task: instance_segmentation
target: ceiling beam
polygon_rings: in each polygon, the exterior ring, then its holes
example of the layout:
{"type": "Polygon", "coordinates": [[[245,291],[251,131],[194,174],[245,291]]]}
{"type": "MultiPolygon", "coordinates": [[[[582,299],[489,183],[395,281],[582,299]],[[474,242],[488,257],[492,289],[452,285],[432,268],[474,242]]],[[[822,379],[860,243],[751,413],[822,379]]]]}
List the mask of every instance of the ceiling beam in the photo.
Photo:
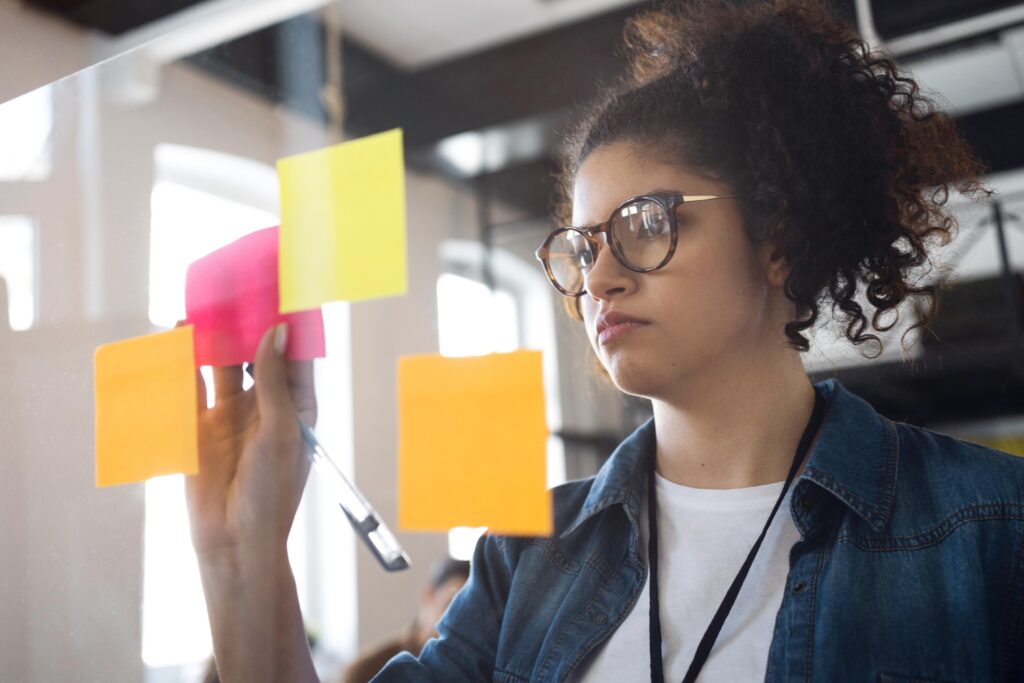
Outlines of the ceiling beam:
{"type": "Polygon", "coordinates": [[[622,43],[622,32],[624,21],[646,7],[640,5],[594,17],[488,50],[412,73],[395,73],[390,77],[360,84],[346,82],[347,123],[355,129],[368,132],[402,126],[411,147],[429,144],[453,135],[552,112],[590,101],[603,83],[613,82],[623,72],[623,62],[616,55],[622,43]]]}

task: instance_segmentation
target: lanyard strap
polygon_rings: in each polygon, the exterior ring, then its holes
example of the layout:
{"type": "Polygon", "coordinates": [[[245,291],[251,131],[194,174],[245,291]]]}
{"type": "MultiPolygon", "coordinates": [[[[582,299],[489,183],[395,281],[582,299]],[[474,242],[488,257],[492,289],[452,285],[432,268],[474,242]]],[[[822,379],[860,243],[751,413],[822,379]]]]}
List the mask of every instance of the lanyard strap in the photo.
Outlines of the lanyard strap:
{"type": "MultiPolygon", "coordinates": [[[[748,572],[777,512],[781,505],[810,446],[811,442],[823,419],[825,402],[819,392],[815,389],[815,402],[812,414],[801,438],[782,490],[760,534],[718,608],[711,622],[708,626],[696,650],[692,661],[682,683],[694,683],[709,655],[728,615],[733,606],[748,572]]],[[[650,663],[652,683],[664,683],[658,581],[658,547],[655,460],[652,456],[648,488],[648,513],[650,534],[648,551],[650,571],[650,663]]]]}

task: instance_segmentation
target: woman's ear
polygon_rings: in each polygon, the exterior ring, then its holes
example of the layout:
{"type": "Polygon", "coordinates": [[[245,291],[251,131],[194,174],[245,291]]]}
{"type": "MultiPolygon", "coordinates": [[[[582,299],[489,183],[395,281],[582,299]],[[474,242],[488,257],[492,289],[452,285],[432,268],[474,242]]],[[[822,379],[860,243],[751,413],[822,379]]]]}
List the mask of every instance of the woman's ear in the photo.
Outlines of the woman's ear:
{"type": "Polygon", "coordinates": [[[786,259],[781,248],[771,243],[766,243],[761,245],[760,250],[760,258],[763,270],[767,280],[770,285],[781,288],[789,274],[791,269],[790,265],[786,259]]]}

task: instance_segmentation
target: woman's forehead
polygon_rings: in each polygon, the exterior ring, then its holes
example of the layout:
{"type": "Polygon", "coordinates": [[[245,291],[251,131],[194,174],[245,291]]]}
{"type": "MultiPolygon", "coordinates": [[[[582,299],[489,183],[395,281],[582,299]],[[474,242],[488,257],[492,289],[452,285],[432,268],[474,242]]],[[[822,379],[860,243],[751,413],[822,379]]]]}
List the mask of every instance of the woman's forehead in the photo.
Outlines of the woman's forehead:
{"type": "Polygon", "coordinates": [[[603,222],[618,205],[635,196],[661,190],[669,190],[686,194],[713,194],[721,190],[716,183],[681,164],[670,163],[648,147],[629,142],[618,142],[598,147],[581,164],[574,179],[572,203],[572,224],[577,225],[589,225],[603,222]]]}

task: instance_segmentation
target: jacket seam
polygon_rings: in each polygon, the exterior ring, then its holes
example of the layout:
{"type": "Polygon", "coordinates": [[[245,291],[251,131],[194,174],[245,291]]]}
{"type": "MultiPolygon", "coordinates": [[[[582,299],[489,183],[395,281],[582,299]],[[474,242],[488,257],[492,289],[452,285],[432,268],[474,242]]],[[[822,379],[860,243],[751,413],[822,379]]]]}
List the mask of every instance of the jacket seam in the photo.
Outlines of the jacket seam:
{"type": "Polygon", "coordinates": [[[896,425],[890,420],[883,418],[887,427],[886,434],[886,447],[883,496],[885,508],[883,522],[891,519],[896,493],[898,489],[900,442],[899,437],[899,431],[896,425]],[[890,447],[892,451],[891,459],[889,455],[890,447]]]}
{"type": "MultiPolygon", "coordinates": [[[[610,579],[605,578],[599,573],[602,578],[602,582],[600,587],[578,616],[571,621],[570,625],[575,624],[580,617],[580,615],[587,614],[598,601],[598,599],[606,593],[607,589],[607,584],[610,579]]],[[[561,647],[566,637],[567,628],[563,628],[558,637],[552,645],[550,649],[551,653],[558,651],[561,647]]],[[[549,653],[538,673],[541,678],[549,672],[552,655],[549,653]]],[[[570,665],[570,669],[574,667],[578,662],[578,658],[570,665]]]]}
{"type": "Polygon", "coordinates": [[[887,552],[903,550],[914,550],[932,546],[942,542],[958,528],[971,523],[989,521],[1024,521],[1024,505],[1004,504],[988,504],[964,507],[954,512],[939,524],[925,532],[908,536],[895,536],[887,538],[884,543],[872,543],[861,539],[857,539],[848,531],[840,533],[835,542],[839,543],[847,542],[865,552],[887,552]]]}
{"type": "Polygon", "coordinates": [[[498,683],[529,683],[529,679],[517,675],[506,671],[495,668],[492,674],[492,679],[498,683]]]}
{"type": "MultiPolygon", "coordinates": [[[[590,642],[586,644],[569,664],[566,670],[567,673],[573,671],[585,659],[598,643],[607,638],[607,634],[613,633],[621,624],[636,606],[647,580],[646,567],[644,566],[643,580],[640,584],[640,589],[635,591],[631,603],[627,607],[613,623],[607,624],[605,629],[602,632],[606,635],[596,638],[592,638],[590,642]]],[[[605,586],[607,581],[602,586],[593,600],[588,604],[588,608],[593,604],[597,597],[606,592],[605,586]]]]}
{"type": "Polygon", "coordinates": [[[1024,672],[1024,656],[1021,652],[1024,639],[1024,533],[1020,533],[1020,540],[1011,571],[1010,582],[1010,597],[1011,615],[1016,611],[1017,616],[1008,627],[1004,644],[1003,669],[1007,680],[1011,680],[1015,676],[1019,678],[1024,672]],[[1016,604],[1016,610],[1012,609],[1016,604]]]}
{"type": "Polygon", "coordinates": [[[808,597],[807,618],[807,642],[805,650],[804,673],[804,681],[812,681],[812,670],[814,643],[814,613],[816,602],[818,582],[826,557],[829,553],[829,549],[826,544],[817,554],[817,561],[814,573],[811,579],[812,584],[810,593],[808,597]]]}
{"type": "MultiPolygon", "coordinates": [[[[571,621],[570,625],[577,623],[581,615],[587,614],[600,600],[608,591],[608,585],[614,578],[616,572],[610,572],[607,576],[594,567],[594,569],[602,579],[600,586],[578,616],[571,621]]],[[[538,673],[541,678],[548,673],[552,656],[550,653],[558,652],[567,636],[568,627],[563,629],[552,645],[550,651],[538,673]]],[[[567,667],[567,671],[572,671],[603,637],[591,638],[593,639],[582,647],[576,657],[567,667]]],[[[622,613],[619,620],[613,627],[612,632],[625,616],[634,607],[630,608],[622,613]]],[[[629,562],[629,551],[627,550],[619,565],[629,562]]],[[[607,624],[601,633],[609,633],[607,624]]],[[[643,583],[637,594],[642,593],[643,583]]],[[[636,598],[633,599],[633,606],[635,606],[636,598]]]]}
{"type": "Polygon", "coordinates": [[[548,555],[558,570],[563,573],[570,576],[577,576],[583,564],[579,561],[570,559],[554,542],[549,539],[535,539],[530,541],[528,545],[539,547],[548,555]]]}

